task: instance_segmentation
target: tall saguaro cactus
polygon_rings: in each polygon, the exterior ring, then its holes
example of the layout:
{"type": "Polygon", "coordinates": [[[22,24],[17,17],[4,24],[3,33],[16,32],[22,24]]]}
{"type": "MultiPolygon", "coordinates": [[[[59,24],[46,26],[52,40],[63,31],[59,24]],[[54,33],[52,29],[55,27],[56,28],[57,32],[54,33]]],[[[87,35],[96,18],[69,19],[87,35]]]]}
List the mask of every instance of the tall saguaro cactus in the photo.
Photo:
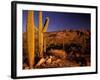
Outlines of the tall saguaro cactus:
{"type": "Polygon", "coordinates": [[[27,44],[28,48],[27,46],[28,52],[28,56],[29,68],[33,68],[34,64],[34,60],[35,54],[34,56],[35,52],[35,46],[34,45],[35,39],[34,30],[35,32],[34,27],[35,29],[34,22],[34,12],[31,10],[29,10],[27,15],[27,19],[26,30],[27,40],[27,44]]]}
{"type": "Polygon", "coordinates": [[[38,15],[39,20],[38,25],[38,31],[39,43],[39,56],[40,58],[43,57],[43,33],[46,32],[48,26],[49,20],[49,18],[47,17],[44,25],[41,23],[43,22],[42,19],[42,11],[39,11],[39,17],[38,15]]]}
{"type": "Polygon", "coordinates": [[[27,16],[26,32],[27,40],[27,44],[28,54],[28,58],[29,68],[33,68],[35,62],[34,58],[35,60],[35,29],[38,33],[38,37],[39,41],[38,46],[39,44],[39,57],[42,58],[43,56],[43,33],[46,32],[48,26],[49,20],[49,19],[47,16],[44,26],[42,24],[42,13],[40,10],[38,18],[39,19],[38,28],[38,30],[35,26],[34,17],[34,11],[30,10],[29,9],[27,16]]]}

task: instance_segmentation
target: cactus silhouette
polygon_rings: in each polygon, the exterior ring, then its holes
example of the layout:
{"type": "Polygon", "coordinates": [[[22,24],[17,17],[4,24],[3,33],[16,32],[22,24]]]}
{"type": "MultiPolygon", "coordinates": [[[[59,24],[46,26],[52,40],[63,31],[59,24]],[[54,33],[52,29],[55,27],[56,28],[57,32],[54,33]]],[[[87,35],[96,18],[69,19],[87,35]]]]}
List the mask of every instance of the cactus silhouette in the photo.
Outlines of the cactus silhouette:
{"type": "Polygon", "coordinates": [[[30,10],[29,9],[27,16],[26,32],[27,38],[27,44],[28,54],[28,58],[29,68],[33,68],[34,66],[35,60],[34,62],[35,56],[35,31],[39,32],[38,33],[38,39],[39,39],[38,43],[39,51],[38,50],[39,54],[39,57],[42,58],[43,56],[43,33],[46,32],[48,26],[49,20],[49,19],[47,16],[44,26],[42,24],[42,11],[39,11],[38,19],[39,19],[38,23],[38,27],[39,28],[35,27],[34,16],[34,11],[30,10]]]}
{"type": "Polygon", "coordinates": [[[40,58],[43,57],[43,33],[46,32],[47,28],[48,28],[49,18],[47,17],[44,24],[44,27],[42,23],[43,22],[42,19],[42,11],[39,11],[39,13],[38,20],[39,18],[38,27],[38,31],[39,43],[39,56],[40,58]]]}
{"type": "Polygon", "coordinates": [[[27,20],[26,29],[27,43],[28,54],[28,58],[29,68],[33,68],[34,64],[35,50],[34,42],[35,42],[34,30],[35,32],[34,27],[35,27],[34,24],[34,12],[31,10],[29,10],[27,16],[27,20]]]}

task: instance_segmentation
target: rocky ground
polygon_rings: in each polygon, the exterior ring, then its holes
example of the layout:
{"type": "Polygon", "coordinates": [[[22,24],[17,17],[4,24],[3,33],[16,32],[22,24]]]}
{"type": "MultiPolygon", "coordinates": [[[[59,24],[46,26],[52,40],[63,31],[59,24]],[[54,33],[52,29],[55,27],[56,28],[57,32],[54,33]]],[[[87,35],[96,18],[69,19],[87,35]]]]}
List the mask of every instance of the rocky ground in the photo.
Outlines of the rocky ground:
{"type": "MultiPolygon", "coordinates": [[[[90,59],[89,61],[90,57],[91,56],[86,55],[88,56],[82,57],[79,55],[74,55],[72,54],[71,56],[64,52],[65,51],[59,50],[52,50],[52,54],[50,51],[48,56],[46,53],[43,58],[37,60],[37,61],[34,67],[32,67],[37,69],[38,67],[38,69],[45,68],[55,68],[70,67],[77,67],[86,66],[90,66],[90,59]]],[[[29,69],[28,65],[25,63],[23,68],[25,69],[29,69]]]]}
{"type": "Polygon", "coordinates": [[[50,57],[43,58],[39,61],[42,61],[43,60],[42,64],[41,62],[39,66],[37,63],[36,68],[56,68],[69,67],[76,67],[81,66],[74,61],[70,61],[67,59],[62,59],[52,56],[48,56],[50,57]]]}

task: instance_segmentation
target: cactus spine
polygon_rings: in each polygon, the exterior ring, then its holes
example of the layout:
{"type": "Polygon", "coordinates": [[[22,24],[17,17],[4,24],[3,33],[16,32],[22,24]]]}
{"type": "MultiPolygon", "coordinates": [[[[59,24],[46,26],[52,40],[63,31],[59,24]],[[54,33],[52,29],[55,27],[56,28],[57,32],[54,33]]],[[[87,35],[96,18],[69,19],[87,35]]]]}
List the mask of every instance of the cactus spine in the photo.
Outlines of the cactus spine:
{"type": "Polygon", "coordinates": [[[34,36],[35,38],[34,33],[34,26],[35,28],[34,23],[34,15],[33,17],[34,13],[32,10],[29,10],[27,15],[27,19],[26,30],[27,40],[27,44],[28,48],[27,46],[28,52],[28,56],[29,68],[33,68],[34,64],[34,60],[35,54],[34,55],[35,51],[35,47],[34,44],[35,40],[34,36]]]}
{"type": "Polygon", "coordinates": [[[42,11],[39,11],[39,17],[38,15],[39,20],[38,25],[38,31],[39,43],[39,57],[42,58],[43,56],[43,33],[46,32],[48,26],[49,20],[49,18],[47,16],[45,23],[43,27],[42,21],[43,23],[42,18],[42,11]]]}

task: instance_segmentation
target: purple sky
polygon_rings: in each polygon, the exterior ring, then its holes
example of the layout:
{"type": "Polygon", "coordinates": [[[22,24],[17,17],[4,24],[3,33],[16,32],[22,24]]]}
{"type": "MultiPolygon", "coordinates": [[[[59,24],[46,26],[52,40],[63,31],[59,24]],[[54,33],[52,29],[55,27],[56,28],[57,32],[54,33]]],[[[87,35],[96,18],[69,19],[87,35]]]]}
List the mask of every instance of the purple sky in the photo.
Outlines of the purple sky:
{"type": "MultiPolygon", "coordinates": [[[[85,14],[81,13],[69,13],[65,12],[67,13],[63,12],[51,12],[43,11],[42,15],[43,13],[43,25],[47,16],[48,18],[49,16],[49,25],[47,31],[47,32],[52,31],[56,31],[68,29],[90,29],[91,25],[90,26],[91,22],[90,23],[91,19],[91,15],[89,14],[87,14],[83,13],[85,14]]],[[[23,32],[27,31],[26,30],[26,24],[27,10],[23,10],[23,32]]],[[[35,25],[38,26],[38,11],[34,11],[35,19],[35,25]]]]}

